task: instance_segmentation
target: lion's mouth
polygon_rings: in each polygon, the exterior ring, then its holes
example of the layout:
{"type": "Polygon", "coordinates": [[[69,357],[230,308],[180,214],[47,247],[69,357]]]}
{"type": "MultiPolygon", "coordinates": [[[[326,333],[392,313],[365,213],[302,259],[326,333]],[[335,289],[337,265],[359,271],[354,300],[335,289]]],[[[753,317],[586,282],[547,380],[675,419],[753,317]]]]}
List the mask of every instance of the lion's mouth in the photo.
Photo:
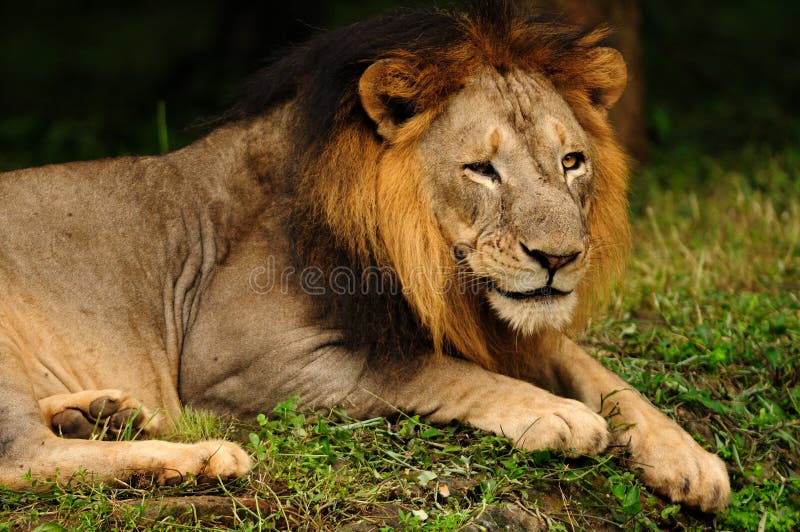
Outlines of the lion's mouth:
{"type": "Polygon", "coordinates": [[[563,291],[550,286],[541,287],[533,290],[521,292],[506,291],[499,287],[493,282],[490,288],[502,296],[507,298],[516,300],[539,299],[544,299],[557,298],[569,295],[573,291],[563,291]]]}

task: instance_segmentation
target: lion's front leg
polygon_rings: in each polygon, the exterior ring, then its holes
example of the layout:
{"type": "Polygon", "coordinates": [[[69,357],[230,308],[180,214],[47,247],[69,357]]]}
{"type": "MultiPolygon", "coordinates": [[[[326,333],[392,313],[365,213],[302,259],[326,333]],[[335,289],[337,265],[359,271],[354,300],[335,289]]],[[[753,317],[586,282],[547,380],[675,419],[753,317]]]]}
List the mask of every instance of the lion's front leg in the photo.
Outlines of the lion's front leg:
{"type": "Polygon", "coordinates": [[[637,391],[590,356],[581,348],[564,336],[550,338],[542,343],[536,355],[536,368],[532,376],[533,380],[556,392],[579,400],[606,416],[612,416],[612,424],[627,428],[613,432],[612,443],[626,446],[631,455],[633,468],[641,470],[641,477],[646,484],[674,501],[688,504],[707,512],[718,512],[727,505],[730,495],[730,486],[726,466],[719,457],[704,450],[686,431],[656,408],[637,391]]]}
{"type": "Polygon", "coordinates": [[[529,383],[485,370],[472,363],[444,356],[428,358],[411,379],[390,385],[389,392],[385,397],[404,410],[424,414],[430,421],[445,423],[455,419],[511,439],[517,446],[528,450],[553,449],[589,455],[598,454],[606,448],[609,440],[608,426],[606,420],[581,402],[556,396],[529,383]]]}

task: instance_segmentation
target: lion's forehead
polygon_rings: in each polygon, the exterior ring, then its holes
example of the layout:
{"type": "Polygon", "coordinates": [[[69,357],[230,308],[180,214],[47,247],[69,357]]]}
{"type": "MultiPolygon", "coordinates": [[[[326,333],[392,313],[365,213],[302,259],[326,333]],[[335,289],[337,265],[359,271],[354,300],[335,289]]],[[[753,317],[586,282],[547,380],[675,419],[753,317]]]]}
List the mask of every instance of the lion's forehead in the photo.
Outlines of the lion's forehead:
{"type": "Polygon", "coordinates": [[[524,140],[533,149],[545,138],[565,144],[569,141],[574,144],[586,144],[586,135],[568,105],[546,77],[540,73],[512,70],[502,74],[494,70],[482,72],[467,81],[462,91],[454,97],[449,107],[451,120],[461,118],[465,128],[483,128],[500,125],[501,141],[503,136],[516,136],[524,140]]]}

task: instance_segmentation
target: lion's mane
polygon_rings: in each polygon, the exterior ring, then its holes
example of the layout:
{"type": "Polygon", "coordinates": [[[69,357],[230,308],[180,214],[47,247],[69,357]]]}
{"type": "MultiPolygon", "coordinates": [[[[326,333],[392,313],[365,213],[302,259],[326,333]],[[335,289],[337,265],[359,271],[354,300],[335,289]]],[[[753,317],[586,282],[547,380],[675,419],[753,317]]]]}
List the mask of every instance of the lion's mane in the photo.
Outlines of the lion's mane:
{"type": "Polygon", "coordinates": [[[600,107],[602,95],[589,88],[613,83],[607,57],[598,51],[607,33],[604,29],[582,30],[557,22],[518,15],[509,2],[483,2],[466,13],[430,12],[401,12],[362,22],[322,36],[285,56],[253,77],[229,118],[239,120],[261,116],[277,105],[289,102],[296,116],[290,138],[295,148],[286,175],[269,177],[289,187],[294,201],[290,224],[299,266],[316,266],[329,273],[344,266],[358,273],[381,271],[385,288],[350,294],[328,294],[319,310],[329,316],[332,311],[352,348],[365,348],[381,359],[412,355],[424,348],[456,354],[490,369],[505,366],[529,352],[537,338],[523,338],[498,321],[472,291],[453,289],[452,282],[461,282],[449,247],[444,240],[421,183],[414,142],[425,132],[447,101],[480,68],[492,67],[501,72],[514,68],[545,73],[568,104],[590,138],[596,177],[588,223],[593,246],[589,270],[579,289],[580,308],[574,320],[576,327],[584,322],[593,299],[619,271],[629,240],[626,200],[627,176],[626,160],[600,107]],[[396,102],[405,124],[390,145],[376,134],[375,127],[361,107],[357,90],[360,76],[373,61],[384,58],[401,59],[389,78],[401,100],[396,102]],[[404,289],[399,292],[384,289],[394,281],[404,289]]]}

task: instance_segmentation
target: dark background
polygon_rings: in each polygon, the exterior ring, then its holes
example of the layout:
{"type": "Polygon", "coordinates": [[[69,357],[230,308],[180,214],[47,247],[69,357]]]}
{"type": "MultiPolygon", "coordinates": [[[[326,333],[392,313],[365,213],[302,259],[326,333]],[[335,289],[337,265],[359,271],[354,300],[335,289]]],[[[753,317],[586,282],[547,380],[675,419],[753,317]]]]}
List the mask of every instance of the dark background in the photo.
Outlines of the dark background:
{"type": "MultiPolygon", "coordinates": [[[[432,5],[425,1],[361,0],[310,0],[280,3],[228,1],[141,1],[131,4],[90,1],[82,2],[46,1],[0,3],[0,170],[50,163],[133,153],[151,154],[160,152],[156,109],[165,108],[170,148],[180,147],[206,131],[197,121],[214,117],[228,106],[239,84],[266,59],[326,28],[334,28],[395,6],[432,5]]],[[[800,44],[800,2],[647,0],[636,3],[640,12],[640,44],[643,61],[644,119],[651,156],[689,151],[723,155],[753,145],[777,150],[797,145],[800,140],[800,44]]]]}

